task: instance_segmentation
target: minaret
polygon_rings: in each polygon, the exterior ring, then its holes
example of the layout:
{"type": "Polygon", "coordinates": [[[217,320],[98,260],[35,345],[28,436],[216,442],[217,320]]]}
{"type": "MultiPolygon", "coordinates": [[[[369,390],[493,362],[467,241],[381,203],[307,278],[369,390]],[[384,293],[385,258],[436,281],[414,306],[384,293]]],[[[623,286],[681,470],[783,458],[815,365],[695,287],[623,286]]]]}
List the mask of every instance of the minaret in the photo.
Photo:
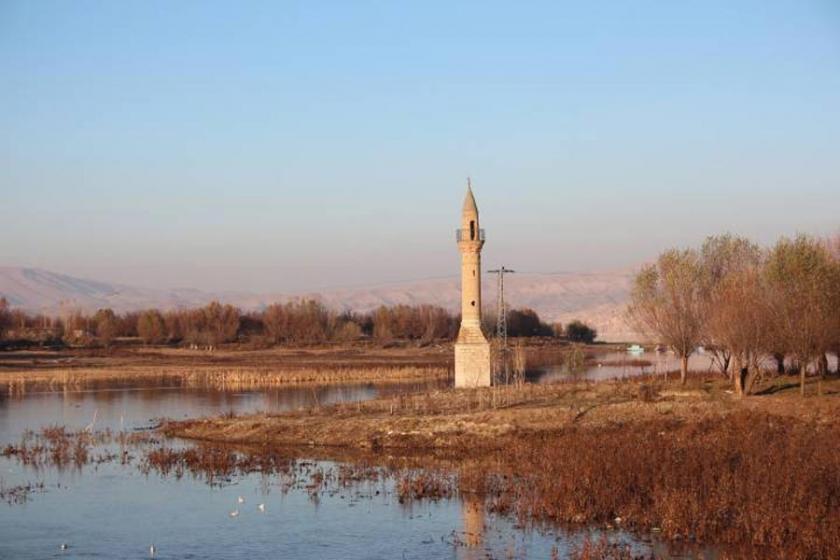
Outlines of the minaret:
{"type": "Polygon", "coordinates": [[[481,264],[480,253],[484,243],[484,231],[479,228],[479,217],[477,207],[468,178],[468,187],[462,210],[461,228],[457,230],[458,247],[461,254],[461,325],[455,345],[455,387],[468,387],[491,386],[490,346],[481,328],[481,264]]]}

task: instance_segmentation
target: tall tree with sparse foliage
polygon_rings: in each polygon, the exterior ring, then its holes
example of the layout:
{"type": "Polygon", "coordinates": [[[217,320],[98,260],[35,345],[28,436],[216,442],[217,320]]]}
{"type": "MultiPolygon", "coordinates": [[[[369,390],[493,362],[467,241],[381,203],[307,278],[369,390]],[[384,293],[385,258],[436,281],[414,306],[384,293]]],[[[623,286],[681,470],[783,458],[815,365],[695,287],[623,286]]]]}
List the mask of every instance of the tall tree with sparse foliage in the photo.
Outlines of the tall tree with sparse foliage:
{"type": "Polygon", "coordinates": [[[96,335],[100,343],[109,349],[116,335],[118,326],[118,320],[113,310],[109,308],[98,310],[93,319],[96,331],[96,335]]]}
{"type": "Polygon", "coordinates": [[[760,266],[730,272],[715,285],[710,297],[707,328],[712,333],[710,338],[732,358],[731,373],[735,394],[739,396],[749,395],[755,383],[760,379],[761,373],[760,361],[770,344],[769,314],[766,285],[763,280],[760,266]]]}
{"type": "MultiPolygon", "coordinates": [[[[700,250],[700,257],[702,269],[703,295],[706,299],[706,308],[712,314],[721,301],[726,301],[730,305],[734,303],[730,299],[736,289],[728,279],[757,269],[762,261],[762,251],[760,247],[748,239],[727,233],[723,235],[711,236],[705,240],[700,250]]],[[[735,373],[731,371],[730,364],[732,358],[731,347],[723,338],[733,335],[728,325],[721,321],[716,321],[704,331],[703,342],[724,374],[729,374],[734,381],[735,373]]],[[[721,312],[734,312],[729,306],[721,312]]]]}
{"type": "Polygon", "coordinates": [[[656,263],[643,268],[635,278],[628,313],[629,317],[643,333],[668,345],[680,359],[681,382],[686,383],[689,358],[702,341],[705,326],[706,314],[700,258],[695,250],[670,250],[660,255],[656,263]]]}
{"type": "Polygon", "coordinates": [[[202,315],[198,318],[200,332],[207,343],[214,347],[224,342],[229,342],[235,340],[239,327],[239,323],[240,313],[238,309],[228,304],[223,305],[218,302],[214,301],[209,304],[200,310],[202,315]]]}
{"type": "Polygon", "coordinates": [[[156,310],[146,310],[139,315],[137,321],[137,330],[138,336],[142,339],[145,344],[159,344],[165,341],[166,333],[164,319],[160,312],[156,310]]]}
{"type": "Polygon", "coordinates": [[[805,235],[800,235],[792,239],[781,238],[770,252],[765,270],[772,323],[777,343],[796,359],[800,372],[800,392],[804,396],[808,368],[811,363],[824,357],[832,346],[832,326],[837,320],[838,310],[833,296],[840,281],[840,270],[824,243],[805,235]]]}
{"type": "Polygon", "coordinates": [[[0,339],[2,339],[5,331],[8,327],[10,321],[10,317],[9,308],[8,302],[5,297],[0,297],[0,339]]]}

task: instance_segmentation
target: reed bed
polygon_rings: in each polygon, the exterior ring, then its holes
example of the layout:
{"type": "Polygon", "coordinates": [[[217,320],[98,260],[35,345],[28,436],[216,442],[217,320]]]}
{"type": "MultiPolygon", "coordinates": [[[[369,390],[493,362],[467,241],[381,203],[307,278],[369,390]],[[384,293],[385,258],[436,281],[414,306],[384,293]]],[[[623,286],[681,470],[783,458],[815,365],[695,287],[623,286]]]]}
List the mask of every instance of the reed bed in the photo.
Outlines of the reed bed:
{"type": "Polygon", "coordinates": [[[270,368],[250,369],[236,368],[226,369],[207,369],[188,372],[183,377],[185,386],[208,388],[223,390],[241,390],[267,388],[293,384],[323,384],[357,382],[385,382],[444,379],[450,375],[449,369],[444,367],[387,366],[358,368],[354,367],[336,367],[298,368],[287,370],[279,370],[270,368]]]}
{"type": "Polygon", "coordinates": [[[568,427],[553,433],[534,434],[509,441],[504,451],[484,458],[484,487],[493,510],[517,516],[522,521],[538,520],[562,523],[607,524],[619,523],[622,528],[644,532],[655,530],[672,540],[750,545],[755,549],[738,557],[802,559],[834,557],[840,548],[840,465],[840,426],[787,421],[768,414],[741,410],[727,417],[685,422],[668,418],[627,426],[568,427]]]}
{"type": "Polygon", "coordinates": [[[28,483],[7,487],[0,478],[0,501],[6,502],[9,505],[21,505],[27,503],[30,497],[30,494],[44,492],[45,490],[45,484],[42,482],[26,482],[28,483]]]}
{"type": "Polygon", "coordinates": [[[56,369],[45,371],[35,371],[16,374],[7,374],[0,377],[0,387],[5,386],[6,394],[19,397],[34,391],[75,391],[111,387],[115,385],[140,385],[147,386],[170,385],[178,382],[183,377],[182,373],[166,369],[145,367],[123,367],[118,369],[80,368],[66,369],[56,369]]]}
{"type": "Polygon", "coordinates": [[[396,483],[396,491],[400,504],[416,500],[437,500],[450,498],[457,494],[457,477],[450,472],[445,472],[434,469],[423,469],[419,470],[409,470],[398,475],[396,483]]]}
{"type": "MultiPolygon", "coordinates": [[[[574,547],[571,552],[570,557],[571,560],[655,560],[654,554],[635,554],[629,544],[621,542],[615,542],[609,539],[606,535],[602,535],[599,539],[594,539],[588,535],[581,544],[574,547]]],[[[559,560],[559,550],[552,550],[552,560],[559,560]]]]}
{"type": "Polygon", "coordinates": [[[6,394],[19,397],[33,391],[75,391],[116,385],[133,386],[178,386],[219,390],[241,390],[269,388],[295,384],[324,384],[358,382],[376,382],[439,380],[452,375],[448,366],[381,365],[377,366],[336,366],[304,367],[297,366],[287,367],[165,367],[125,367],[112,370],[92,368],[81,368],[5,375],[0,382],[4,385],[6,394]]]}
{"type": "Polygon", "coordinates": [[[72,467],[79,469],[88,464],[99,464],[118,460],[123,464],[129,464],[133,457],[129,450],[156,442],[156,437],[147,432],[114,432],[107,430],[94,432],[85,430],[71,431],[63,426],[48,426],[37,432],[27,431],[23,434],[19,442],[7,444],[0,449],[0,456],[16,460],[23,466],[38,469],[49,467],[61,469],[72,467]]]}

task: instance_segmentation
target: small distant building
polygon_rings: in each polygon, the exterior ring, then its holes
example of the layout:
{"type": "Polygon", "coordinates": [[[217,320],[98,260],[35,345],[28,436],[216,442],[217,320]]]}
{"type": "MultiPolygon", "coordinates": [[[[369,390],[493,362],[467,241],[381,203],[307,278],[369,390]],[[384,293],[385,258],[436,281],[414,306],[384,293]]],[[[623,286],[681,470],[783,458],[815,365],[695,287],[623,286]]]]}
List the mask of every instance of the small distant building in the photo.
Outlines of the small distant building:
{"type": "Polygon", "coordinates": [[[479,387],[491,385],[491,360],[490,345],[481,328],[481,250],[485,241],[484,231],[479,226],[479,212],[468,180],[468,187],[462,210],[461,228],[457,230],[456,237],[459,250],[461,254],[461,323],[455,346],[455,387],[479,387]]]}

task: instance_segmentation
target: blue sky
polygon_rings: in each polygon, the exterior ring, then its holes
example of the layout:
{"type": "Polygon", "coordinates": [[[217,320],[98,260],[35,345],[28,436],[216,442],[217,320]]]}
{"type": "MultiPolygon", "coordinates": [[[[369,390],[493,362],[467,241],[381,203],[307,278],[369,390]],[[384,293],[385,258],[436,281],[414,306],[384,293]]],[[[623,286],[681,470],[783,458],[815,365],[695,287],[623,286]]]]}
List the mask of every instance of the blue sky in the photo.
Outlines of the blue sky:
{"type": "Polygon", "coordinates": [[[36,266],[74,274],[155,287],[189,286],[215,290],[290,291],[445,276],[458,272],[454,239],[466,176],[471,175],[488,240],[484,263],[534,272],[606,269],[636,265],[670,246],[696,244],[709,234],[732,230],[765,243],[799,231],[824,235],[840,228],[840,3],[831,0],[651,2],[62,2],[0,0],[0,264],[36,266]]]}

